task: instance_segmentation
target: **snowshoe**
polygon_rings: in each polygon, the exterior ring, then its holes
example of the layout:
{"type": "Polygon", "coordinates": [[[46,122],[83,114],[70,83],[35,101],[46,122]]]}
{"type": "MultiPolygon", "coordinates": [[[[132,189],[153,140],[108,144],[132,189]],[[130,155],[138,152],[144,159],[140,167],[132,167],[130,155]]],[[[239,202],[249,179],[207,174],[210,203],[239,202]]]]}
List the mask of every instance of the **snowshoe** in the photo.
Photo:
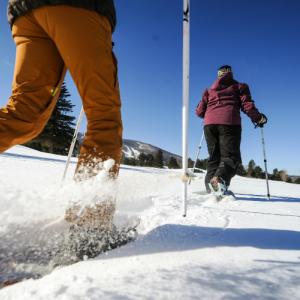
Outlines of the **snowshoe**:
{"type": "Polygon", "coordinates": [[[100,202],[92,206],[88,206],[83,208],[75,205],[68,209],[65,214],[65,219],[70,226],[66,236],[64,249],[57,255],[53,262],[56,266],[70,264],[86,258],[93,258],[104,252],[121,246],[135,239],[137,232],[136,230],[138,223],[119,229],[113,224],[113,220],[115,211],[115,204],[112,200],[100,202]]]}
{"type": "Polygon", "coordinates": [[[211,192],[217,196],[219,196],[221,197],[225,195],[227,190],[227,187],[224,180],[222,178],[214,176],[211,180],[210,179],[209,185],[211,192]]]}
{"type": "Polygon", "coordinates": [[[222,201],[220,200],[227,199],[234,200],[236,199],[235,196],[233,192],[229,190],[225,182],[222,178],[218,177],[213,177],[208,185],[211,191],[211,195],[212,194],[216,197],[217,201],[222,201]]]}
{"type": "Polygon", "coordinates": [[[105,226],[101,227],[91,227],[75,225],[74,224],[70,226],[68,235],[66,238],[64,250],[58,254],[55,260],[55,266],[70,264],[82,260],[95,257],[102,253],[124,245],[136,239],[137,235],[137,227],[139,223],[126,226],[120,229],[113,225],[109,227],[105,226]]]}
{"type": "Polygon", "coordinates": [[[122,246],[135,239],[137,233],[136,228],[130,228],[126,231],[120,231],[114,226],[109,230],[106,228],[84,228],[74,225],[70,227],[70,234],[68,244],[69,252],[72,254],[71,257],[75,257],[79,260],[95,257],[102,253],[116,248],[122,246]]]}

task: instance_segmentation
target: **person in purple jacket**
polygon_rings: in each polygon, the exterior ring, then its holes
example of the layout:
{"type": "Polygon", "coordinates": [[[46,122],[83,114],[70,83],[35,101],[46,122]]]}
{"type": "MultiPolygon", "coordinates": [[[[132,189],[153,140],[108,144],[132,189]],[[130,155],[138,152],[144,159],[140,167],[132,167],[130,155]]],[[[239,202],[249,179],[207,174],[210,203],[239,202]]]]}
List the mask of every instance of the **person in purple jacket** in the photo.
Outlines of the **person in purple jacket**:
{"type": "Polygon", "coordinates": [[[258,111],[252,99],[248,85],[244,83],[240,83],[233,78],[232,68],[228,65],[223,65],[218,70],[218,78],[210,88],[206,89],[201,100],[196,109],[196,113],[200,118],[204,118],[204,130],[209,156],[207,164],[207,173],[205,179],[205,185],[208,193],[213,192],[221,195],[226,193],[232,178],[235,174],[241,162],[240,146],[241,138],[241,123],[240,110],[246,113],[253,123],[260,127],[267,123],[267,117],[258,111]]]}

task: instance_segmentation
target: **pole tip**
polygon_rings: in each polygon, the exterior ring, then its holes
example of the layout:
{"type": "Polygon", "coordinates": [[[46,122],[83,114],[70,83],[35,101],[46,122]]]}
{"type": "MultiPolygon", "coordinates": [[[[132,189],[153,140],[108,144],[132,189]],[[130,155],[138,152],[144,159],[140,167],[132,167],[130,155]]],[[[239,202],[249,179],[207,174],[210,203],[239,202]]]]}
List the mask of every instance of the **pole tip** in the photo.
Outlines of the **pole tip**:
{"type": "Polygon", "coordinates": [[[186,214],[183,214],[183,217],[186,217],[186,214]]]}

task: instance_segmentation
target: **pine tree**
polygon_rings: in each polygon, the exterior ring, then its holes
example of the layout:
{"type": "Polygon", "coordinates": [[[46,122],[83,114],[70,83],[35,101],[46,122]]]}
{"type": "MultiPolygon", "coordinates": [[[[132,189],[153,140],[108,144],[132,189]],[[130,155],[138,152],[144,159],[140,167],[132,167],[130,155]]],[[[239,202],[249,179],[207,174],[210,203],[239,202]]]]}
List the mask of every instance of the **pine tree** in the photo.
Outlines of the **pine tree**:
{"type": "Polygon", "coordinates": [[[237,169],[237,175],[242,176],[246,176],[247,173],[243,165],[241,163],[237,169]]]}
{"type": "Polygon", "coordinates": [[[293,182],[296,184],[300,184],[300,177],[299,177],[293,182]]]}
{"type": "Polygon", "coordinates": [[[198,159],[197,158],[196,167],[197,168],[206,170],[207,168],[207,159],[200,160],[198,159]]]}
{"type": "Polygon", "coordinates": [[[264,178],[264,176],[265,176],[263,171],[261,167],[259,166],[255,166],[254,171],[253,169],[253,174],[255,178],[264,178]]]}
{"type": "Polygon", "coordinates": [[[70,115],[73,111],[74,106],[68,98],[71,96],[66,87],[65,83],[63,83],[60,93],[59,98],[53,112],[47,124],[44,129],[38,137],[25,145],[33,148],[52,153],[61,154],[66,155],[73,137],[75,122],[74,124],[75,117],[70,115]]]}
{"type": "Polygon", "coordinates": [[[271,179],[279,181],[281,180],[279,172],[277,168],[275,168],[274,170],[273,168],[273,173],[271,177],[271,179]]]}
{"type": "Polygon", "coordinates": [[[178,164],[178,163],[175,157],[171,156],[168,164],[168,168],[173,169],[179,169],[180,167],[178,164]]]}
{"type": "Polygon", "coordinates": [[[124,157],[123,162],[123,164],[128,165],[134,166],[138,165],[138,160],[133,157],[124,157]]]}
{"type": "Polygon", "coordinates": [[[147,156],[146,154],[142,152],[143,153],[140,153],[138,157],[138,161],[140,166],[145,166],[147,161],[147,156]]]}
{"type": "Polygon", "coordinates": [[[190,158],[188,158],[188,168],[193,168],[194,164],[194,161],[190,158]]]}
{"type": "Polygon", "coordinates": [[[158,168],[163,168],[163,153],[161,149],[159,149],[156,154],[154,158],[154,163],[153,165],[158,168]]]}
{"type": "Polygon", "coordinates": [[[122,151],[121,155],[121,159],[120,163],[123,164],[125,164],[125,161],[126,157],[123,151],[122,151]]]}
{"type": "Polygon", "coordinates": [[[150,153],[147,155],[146,156],[145,166],[152,167],[154,163],[154,156],[150,153]]]}
{"type": "Polygon", "coordinates": [[[248,164],[247,172],[247,176],[249,177],[253,177],[255,176],[254,167],[255,169],[255,164],[254,160],[250,160],[248,164]]]}

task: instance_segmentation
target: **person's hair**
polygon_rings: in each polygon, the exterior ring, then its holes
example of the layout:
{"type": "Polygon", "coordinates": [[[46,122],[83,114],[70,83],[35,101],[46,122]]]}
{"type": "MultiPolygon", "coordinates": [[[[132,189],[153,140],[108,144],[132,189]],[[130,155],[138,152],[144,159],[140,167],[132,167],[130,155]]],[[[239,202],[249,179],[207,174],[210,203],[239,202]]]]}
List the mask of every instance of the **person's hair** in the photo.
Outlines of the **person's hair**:
{"type": "Polygon", "coordinates": [[[228,71],[228,69],[232,70],[232,67],[229,65],[222,65],[222,66],[218,68],[218,70],[227,69],[228,71]]]}
{"type": "Polygon", "coordinates": [[[217,73],[218,77],[219,78],[227,74],[228,73],[232,73],[232,69],[231,66],[227,65],[224,65],[219,68],[217,73]]]}

